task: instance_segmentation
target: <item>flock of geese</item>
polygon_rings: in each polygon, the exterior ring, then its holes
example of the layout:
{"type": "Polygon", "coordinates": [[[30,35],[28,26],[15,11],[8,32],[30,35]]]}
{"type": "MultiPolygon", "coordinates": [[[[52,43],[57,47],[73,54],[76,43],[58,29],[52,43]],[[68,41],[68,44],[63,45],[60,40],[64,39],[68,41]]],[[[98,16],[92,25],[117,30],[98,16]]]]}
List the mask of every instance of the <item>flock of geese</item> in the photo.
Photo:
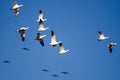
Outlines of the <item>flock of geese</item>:
{"type": "MultiPolygon", "coordinates": [[[[38,27],[37,32],[38,32],[35,39],[33,40],[38,40],[42,46],[44,46],[44,42],[43,38],[47,37],[45,36],[47,35],[41,35],[40,33],[49,29],[49,27],[44,27],[44,22],[48,19],[44,19],[43,17],[44,15],[41,9],[39,12],[39,16],[37,20],[37,21],[39,24],[39,29],[38,27]]],[[[70,50],[65,50],[63,45],[62,41],[58,41],[56,40],[56,36],[53,30],[51,32],[51,43],[50,41],[49,46],[51,46],[56,47],[54,46],[59,45],[60,49],[58,50],[61,50],[57,53],[62,54],[63,54],[69,51],[70,50]]],[[[24,5],[20,5],[15,2],[13,2],[11,10],[14,10],[15,12],[15,16],[18,16],[20,8],[24,5]]],[[[22,27],[18,30],[16,31],[19,32],[21,37],[22,41],[25,41],[25,31],[29,29],[29,27],[22,27]]]]}
{"type": "MultiPolygon", "coordinates": [[[[48,19],[44,19],[43,17],[44,15],[41,9],[39,12],[39,15],[37,20],[36,20],[39,24],[39,28],[37,30],[37,34],[35,38],[34,39],[34,40],[38,40],[40,42],[41,46],[44,46],[44,39],[42,38],[44,38],[48,35],[41,35],[41,32],[45,31],[49,29],[48,27],[44,27],[44,22],[48,19]]],[[[62,41],[58,41],[56,40],[56,36],[53,30],[51,32],[51,43],[50,41],[49,46],[53,46],[54,47],[58,45],[59,45],[60,50],[59,48],[60,51],[57,53],[62,54],[63,54],[69,51],[70,50],[65,50],[63,45],[62,41]]],[[[30,27],[22,27],[17,30],[15,31],[19,33],[21,38],[22,42],[24,42],[26,38],[25,33],[27,29],[28,31],[30,27]]],[[[11,11],[12,9],[15,13],[16,18],[19,14],[19,11],[21,7],[23,7],[22,3],[21,5],[17,4],[17,2],[13,2],[12,4],[12,8],[10,8],[11,11]]],[[[9,62],[11,61],[6,60],[5,60],[2,62],[7,64],[12,62],[9,62]]],[[[21,49],[24,49],[22,50],[30,51],[30,49],[25,47],[21,49]]],[[[42,69],[43,72],[48,72],[50,71],[46,69],[42,69]]],[[[52,74],[53,77],[58,77],[60,76],[56,74],[52,74]]],[[[70,74],[67,72],[60,72],[63,74],[70,74]]]]}
{"type": "MultiPolygon", "coordinates": [[[[44,22],[48,19],[43,18],[44,15],[41,9],[39,12],[39,16],[37,20],[36,20],[39,24],[39,28],[37,30],[37,34],[35,38],[34,39],[34,40],[38,40],[40,42],[41,46],[44,46],[44,42],[43,38],[47,37],[45,36],[47,35],[41,35],[40,33],[49,29],[49,27],[44,27],[44,22]]],[[[65,50],[63,45],[62,41],[58,41],[56,40],[56,36],[53,30],[51,32],[51,43],[50,41],[49,46],[51,46],[56,47],[54,46],[59,45],[60,51],[57,53],[62,54],[63,54],[69,51],[70,50],[65,50]]],[[[18,16],[19,15],[19,11],[22,6],[23,8],[23,5],[20,5],[16,3],[18,2],[14,2],[13,1],[11,10],[14,10],[15,14],[15,16],[18,16]]],[[[31,27],[22,27],[16,31],[20,33],[21,40],[24,42],[26,37],[25,36],[25,31],[29,29],[31,27]]],[[[98,41],[102,41],[110,38],[105,36],[104,37],[104,33],[99,31],[98,34],[99,32],[99,36],[98,41]]],[[[117,45],[117,43],[110,43],[107,45],[109,49],[110,54],[111,52],[112,54],[112,51],[113,47],[117,45]]],[[[42,69],[42,71],[47,72],[48,72],[50,71],[46,69],[42,69]]],[[[4,60],[6,61],[2,61],[5,63],[10,63],[10,61],[4,60]]],[[[29,50],[31,49],[26,48],[22,48],[22,49],[30,51],[29,50]]],[[[60,72],[64,74],[70,74],[67,72],[60,72]]],[[[54,74],[54,75],[51,76],[58,77],[58,75],[56,75],[54,74]]]]}
{"type": "MultiPolygon", "coordinates": [[[[44,42],[43,38],[47,37],[45,36],[47,35],[42,35],[39,33],[45,31],[49,29],[49,27],[44,27],[44,23],[47,19],[42,17],[45,15],[43,13],[41,9],[39,12],[39,16],[37,20],[37,21],[39,24],[39,28],[37,30],[38,32],[36,38],[33,40],[38,40],[42,46],[44,46],[44,42]]],[[[57,45],[59,45],[60,48],[59,51],[60,49],[59,54],[63,54],[69,51],[70,50],[65,50],[63,45],[62,41],[58,41],[56,40],[56,36],[53,30],[51,32],[51,43],[50,41],[49,45],[55,47],[57,45]]],[[[24,6],[22,4],[20,5],[15,2],[13,2],[12,5],[11,11],[12,10],[16,11],[15,12],[15,16],[18,16],[20,8],[24,6]]],[[[29,27],[23,27],[18,30],[16,31],[19,32],[21,37],[22,41],[25,41],[25,31],[29,29],[29,27]]],[[[110,37],[105,37],[102,31],[101,33],[99,30],[98,34],[99,32],[99,36],[98,41],[102,41],[109,38],[110,37]]],[[[118,44],[116,43],[109,43],[108,46],[110,53],[112,53],[113,46],[116,46],[118,44]]]]}

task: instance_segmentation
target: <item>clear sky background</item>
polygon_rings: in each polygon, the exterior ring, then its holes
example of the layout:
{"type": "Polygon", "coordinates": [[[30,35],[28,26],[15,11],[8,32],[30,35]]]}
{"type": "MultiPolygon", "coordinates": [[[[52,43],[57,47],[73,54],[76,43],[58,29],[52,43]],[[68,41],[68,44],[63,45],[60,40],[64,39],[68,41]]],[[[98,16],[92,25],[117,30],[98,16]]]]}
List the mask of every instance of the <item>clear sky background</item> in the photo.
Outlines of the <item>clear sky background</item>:
{"type": "Polygon", "coordinates": [[[13,0],[1,0],[0,3],[1,8],[0,9],[0,23],[1,27],[0,32],[1,36],[0,41],[0,80],[120,80],[120,23],[120,0],[28,0],[30,1],[24,0],[15,0],[19,4],[23,4],[24,6],[20,8],[20,13],[17,18],[14,15],[14,11],[9,10],[11,9],[13,0]],[[45,27],[51,28],[47,31],[40,33],[48,36],[44,39],[45,45],[43,48],[38,41],[32,40],[36,37],[37,31],[36,31],[39,25],[36,21],[38,19],[39,11],[40,10],[44,11],[44,18],[47,18],[47,21],[45,23],[45,27]],[[53,47],[47,45],[50,43],[51,32],[50,34],[51,29],[55,32],[58,41],[61,40],[65,48],[71,50],[68,53],[61,55],[58,54],[59,50],[59,46],[53,47]],[[15,31],[21,27],[30,27],[30,29],[26,31],[26,41],[23,43],[18,32],[15,31]],[[98,36],[98,31],[101,31],[105,33],[105,36],[111,37],[107,40],[100,42],[97,41],[98,36]],[[118,45],[113,48],[113,52],[114,53],[110,54],[107,46],[111,42],[116,42],[118,45]],[[71,74],[66,75],[62,74],[61,71],[66,71],[71,74]],[[7,60],[11,62],[9,65],[2,62],[5,60],[7,60]],[[30,51],[24,51],[22,48],[26,47],[30,49],[30,51]],[[47,73],[40,70],[43,69],[47,69],[50,71],[47,73]],[[60,75],[56,78],[52,76],[50,76],[54,74],[60,75]]]}

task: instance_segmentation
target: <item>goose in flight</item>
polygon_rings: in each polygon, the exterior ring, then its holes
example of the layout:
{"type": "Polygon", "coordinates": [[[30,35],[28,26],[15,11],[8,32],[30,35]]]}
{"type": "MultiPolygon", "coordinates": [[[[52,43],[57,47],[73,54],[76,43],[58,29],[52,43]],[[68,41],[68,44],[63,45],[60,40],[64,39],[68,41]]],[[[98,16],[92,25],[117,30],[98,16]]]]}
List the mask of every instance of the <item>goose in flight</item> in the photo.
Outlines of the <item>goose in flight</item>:
{"type": "Polygon", "coordinates": [[[61,41],[57,42],[56,40],[56,36],[54,32],[52,30],[51,33],[51,43],[49,43],[49,45],[54,47],[58,44],[62,42],[61,41]]]}
{"type": "Polygon", "coordinates": [[[108,44],[109,52],[112,53],[113,46],[116,46],[118,44],[114,43],[110,43],[108,44]]]}
{"type": "Polygon", "coordinates": [[[10,63],[10,61],[6,60],[4,61],[2,62],[4,63],[10,63]]]}
{"type": "Polygon", "coordinates": [[[16,31],[19,32],[21,37],[22,41],[25,41],[25,32],[28,28],[29,30],[29,27],[22,27],[18,30],[16,31]]]}
{"type": "Polygon", "coordinates": [[[44,42],[43,38],[47,36],[46,35],[42,35],[39,33],[37,33],[37,35],[35,39],[36,40],[38,40],[42,46],[44,46],[44,42]]]}
{"type": "Polygon", "coordinates": [[[67,72],[61,72],[64,74],[70,74],[67,72]]]}
{"type": "Polygon", "coordinates": [[[46,69],[42,69],[42,71],[47,72],[48,72],[50,71],[46,69]]]}
{"type": "Polygon", "coordinates": [[[41,9],[39,12],[39,16],[37,22],[40,22],[40,18],[42,21],[46,21],[48,19],[43,19],[44,14],[43,13],[41,9]]]}
{"type": "Polygon", "coordinates": [[[30,51],[30,49],[25,47],[21,49],[24,49],[22,50],[30,51]]]}
{"type": "Polygon", "coordinates": [[[63,54],[69,51],[70,50],[65,50],[63,45],[62,42],[60,43],[59,44],[60,49],[59,54],[63,54]]]}
{"type": "Polygon", "coordinates": [[[13,2],[12,5],[11,11],[12,10],[16,11],[15,12],[15,16],[18,16],[20,7],[24,6],[22,4],[20,5],[16,3],[18,2],[13,2]]]}
{"type": "Polygon", "coordinates": [[[51,76],[56,77],[60,77],[58,75],[54,74],[51,76]]]}
{"type": "Polygon", "coordinates": [[[39,27],[37,30],[39,32],[45,31],[46,30],[50,28],[46,27],[45,29],[44,24],[44,23],[40,18],[39,27]]]}
{"type": "Polygon", "coordinates": [[[109,38],[110,37],[105,37],[103,32],[99,32],[101,31],[97,32],[99,33],[99,36],[98,41],[101,41],[109,38]]]}

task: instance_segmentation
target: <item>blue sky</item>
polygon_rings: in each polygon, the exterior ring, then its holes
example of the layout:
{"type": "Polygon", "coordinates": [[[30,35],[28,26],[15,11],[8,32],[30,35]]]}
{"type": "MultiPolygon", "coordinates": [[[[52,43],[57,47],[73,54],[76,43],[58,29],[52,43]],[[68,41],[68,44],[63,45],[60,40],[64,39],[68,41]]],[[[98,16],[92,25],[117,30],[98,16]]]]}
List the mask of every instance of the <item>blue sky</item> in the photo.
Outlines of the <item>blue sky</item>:
{"type": "Polygon", "coordinates": [[[1,5],[0,12],[0,23],[1,27],[0,31],[1,37],[0,42],[1,46],[0,53],[0,80],[120,80],[120,44],[119,46],[120,38],[119,39],[120,29],[120,1],[118,0],[58,0],[60,1],[54,0],[30,0],[29,2],[26,0],[15,0],[19,4],[25,5],[20,9],[20,13],[18,17],[14,17],[14,11],[11,11],[12,3],[13,0],[1,0],[0,5],[1,5]],[[47,21],[45,22],[45,26],[50,28],[50,29],[40,34],[45,34],[48,36],[44,39],[45,43],[45,47],[41,46],[38,41],[32,40],[36,37],[37,31],[36,31],[39,25],[36,21],[39,14],[39,10],[42,10],[44,13],[44,18],[47,18],[47,21]],[[58,55],[59,50],[59,46],[53,47],[47,45],[50,43],[50,36],[51,36],[50,32],[52,29],[55,33],[58,41],[61,40],[66,49],[71,51],[62,55],[58,55]],[[30,29],[26,31],[26,41],[22,42],[20,37],[16,30],[22,27],[27,27],[29,25],[30,29]],[[101,42],[97,42],[98,35],[98,31],[101,31],[105,33],[105,35],[110,37],[109,39],[101,42]],[[114,53],[110,54],[107,46],[111,42],[116,42],[118,45],[113,48],[113,52],[114,53]],[[30,51],[25,51],[20,48],[26,47],[30,49],[30,51]],[[40,71],[44,68],[50,71],[47,73],[40,71]],[[8,64],[3,63],[4,60],[8,60],[12,63],[8,64]],[[69,75],[65,75],[60,72],[65,71],[70,73],[69,75]],[[57,78],[52,77],[54,73],[60,76],[57,78]]]}

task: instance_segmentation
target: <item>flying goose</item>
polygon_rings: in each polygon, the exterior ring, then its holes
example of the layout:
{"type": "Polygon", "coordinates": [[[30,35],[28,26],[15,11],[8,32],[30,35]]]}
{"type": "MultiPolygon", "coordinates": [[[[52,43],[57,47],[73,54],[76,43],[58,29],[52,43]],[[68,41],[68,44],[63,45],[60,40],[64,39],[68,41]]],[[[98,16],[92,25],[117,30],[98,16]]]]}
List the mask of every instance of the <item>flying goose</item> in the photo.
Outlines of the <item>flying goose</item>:
{"type": "Polygon", "coordinates": [[[42,21],[46,21],[48,19],[43,19],[44,14],[43,13],[41,9],[39,12],[39,16],[37,22],[40,22],[40,18],[42,21]]]}
{"type": "Polygon", "coordinates": [[[60,49],[59,54],[63,54],[69,51],[70,50],[65,50],[63,45],[62,42],[60,43],[59,44],[60,49]]]}
{"type": "Polygon", "coordinates": [[[30,51],[30,49],[25,47],[21,49],[24,49],[22,50],[30,51]]]}
{"type": "Polygon", "coordinates": [[[60,77],[58,75],[54,74],[51,76],[56,77],[60,77]]]}
{"type": "Polygon", "coordinates": [[[56,40],[56,36],[54,32],[52,30],[51,33],[51,43],[49,43],[49,45],[54,47],[58,44],[62,42],[61,41],[57,42],[56,40]]]}
{"type": "Polygon", "coordinates": [[[46,30],[50,28],[46,27],[45,29],[44,24],[44,23],[40,18],[39,27],[37,30],[39,32],[45,31],[46,30]]]}
{"type": "Polygon", "coordinates": [[[2,62],[4,63],[10,63],[10,61],[6,60],[4,61],[2,62]]]}
{"type": "Polygon", "coordinates": [[[48,72],[50,71],[46,69],[42,69],[42,71],[47,72],[48,72]]]}
{"type": "Polygon", "coordinates": [[[29,30],[29,27],[22,27],[18,30],[16,31],[19,32],[21,37],[22,41],[25,41],[25,32],[28,28],[29,30]]]}
{"type": "Polygon", "coordinates": [[[113,46],[116,46],[118,44],[114,43],[110,43],[108,44],[109,52],[112,53],[113,46]]]}
{"type": "Polygon", "coordinates": [[[101,31],[97,32],[99,33],[99,36],[98,41],[101,41],[109,38],[110,37],[105,37],[103,32],[99,32],[101,31]]]}
{"type": "Polygon", "coordinates": [[[61,72],[64,74],[70,74],[67,72],[61,72]]]}
{"type": "Polygon", "coordinates": [[[20,7],[24,6],[22,4],[20,5],[16,3],[18,2],[13,2],[12,5],[11,11],[12,10],[16,11],[15,12],[15,16],[18,16],[20,7]]]}
{"type": "Polygon", "coordinates": [[[36,40],[38,40],[42,46],[44,46],[44,42],[43,38],[47,36],[46,35],[42,35],[39,33],[37,33],[37,35],[35,39],[36,40]]]}

